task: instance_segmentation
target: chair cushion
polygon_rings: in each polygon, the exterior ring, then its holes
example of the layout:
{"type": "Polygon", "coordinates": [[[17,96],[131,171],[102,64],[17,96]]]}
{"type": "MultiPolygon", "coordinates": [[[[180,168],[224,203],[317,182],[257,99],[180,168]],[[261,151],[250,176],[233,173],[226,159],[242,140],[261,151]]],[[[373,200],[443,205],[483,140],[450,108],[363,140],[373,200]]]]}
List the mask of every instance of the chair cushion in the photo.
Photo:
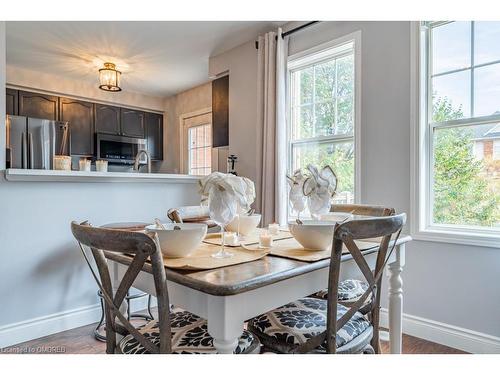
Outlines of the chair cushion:
{"type": "MultiPolygon", "coordinates": [[[[338,301],[346,301],[355,300],[362,296],[365,291],[367,290],[369,285],[366,282],[354,279],[347,279],[339,283],[338,292],[338,301]]],[[[327,299],[328,290],[326,289],[313,294],[313,297],[324,299],[327,299]]]]}
{"type": "MultiPolygon", "coordinates": [[[[260,338],[263,344],[273,350],[284,352],[290,352],[297,346],[304,343],[309,339],[325,331],[327,322],[326,314],[327,312],[327,301],[316,298],[303,298],[283,306],[252,319],[249,323],[249,330],[260,338]]],[[[371,326],[368,320],[361,313],[356,312],[354,316],[337,332],[336,341],[337,348],[344,346],[361,334],[371,326]]],[[[337,319],[341,317],[347,310],[346,306],[338,305],[337,314],[337,319]]],[[[326,349],[326,342],[316,349],[323,353],[326,349]]]]}
{"type": "MultiPolygon", "coordinates": [[[[174,354],[215,354],[216,350],[213,344],[213,339],[208,332],[207,327],[207,321],[187,311],[180,311],[170,313],[172,337],[172,350],[174,354]]],[[[248,354],[252,353],[260,346],[260,342],[254,335],[245,330],[239,340],[238,345],[234,352],[236,354],[248,354]]],[[[119,344],[120,351],[125,354],[143,354],[148,353],[144,347],[130,334],[121,340],[119,344]]],[[[151,340],[154,344],[159,345],[160,341],[159,332],[159,322],[155,320],[138,329],[143,335],[151,340]]]]}

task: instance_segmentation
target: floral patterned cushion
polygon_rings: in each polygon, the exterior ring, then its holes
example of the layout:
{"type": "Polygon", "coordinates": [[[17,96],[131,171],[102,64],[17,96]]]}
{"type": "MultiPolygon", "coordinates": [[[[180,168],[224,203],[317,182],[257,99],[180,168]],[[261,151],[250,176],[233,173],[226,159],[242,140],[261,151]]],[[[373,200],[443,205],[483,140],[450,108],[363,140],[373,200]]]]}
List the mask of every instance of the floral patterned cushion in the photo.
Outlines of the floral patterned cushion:
{"type": "MultiPolygon", "coordinates": [[[[303,298],[288,304],[252,319],[249,323],[249,330],[262,339],[262,343],[267,346],[271,346],[275,343],[279,351],[283,351],[284,346],[288,352],[298,345],[305,343],[307,340],[321,333],[326,330],[327,318],[326,319],[327,307],[327,301],[316,298],[303,298]]],[[[336,340],[337,349],[348,343],[366,330],[371,327],[369,322],[361,313],[357,312],[337,333],[336,340]]],[[[347,310],[346,306],[338,305],[337,315],[337,319],[341,317],[347,310]]],[[[325,351],[326,347],[324,342],[316,351],[325,351]]]]}
{"type": "MultiPolygon", "coordinates": [[[[216,350],[213,344],[213,339],[208,333],[206,320],[186,311],[179,311],[170,313],[172,337],[172,349],[174,354],[215,354],[216,350]]],[[[260,342],[249,331],[244,331],[234,352],[236,354],[243,354],[252,353],[260,346],[260,342]]],[[[144,347],[130,334],[121,340],[119,344],[120,351],[125,354],[141,354],[148,353],[144,347]]],[[[159,345],[160,341],[159,334],[159,322],[155,320],[138,329],[142,334],[151,340],[154,344],[159,345]]]]}
{"type": "MultiPolygon", "coordinates": [[[[351,279],[340,281],[338,289],[338,301],[346,301],[355,300],[362,296],[364,292],[368,289],[368,283],[359,280],[351,279]]],[[[328,290],[326,289],[313,294],[313,297],[324,299],[327,299],[328,290]]]]}

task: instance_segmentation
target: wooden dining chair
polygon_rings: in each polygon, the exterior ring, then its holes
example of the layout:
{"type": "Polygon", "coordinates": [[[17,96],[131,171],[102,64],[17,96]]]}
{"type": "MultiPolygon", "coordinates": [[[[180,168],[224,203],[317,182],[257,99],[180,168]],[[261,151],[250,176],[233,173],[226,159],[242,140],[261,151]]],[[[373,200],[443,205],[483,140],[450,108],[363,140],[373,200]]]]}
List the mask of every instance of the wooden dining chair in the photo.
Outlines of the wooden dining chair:
{"type": "Polygon", "coordinates": [[[185,206],[181,207],[168,209],[167,216],[172,222],[178,223],[189,222],[199,223],[203,223],[207,224],[208,228],[214,228],[218,226],[214,221],[210,219],[209,210],[207,206],[185,206]]]}
{"type": "Polygon", "coordinates": [[[328,295],[326,300],[315,298],[303,298],[251,319],[248,325],[249,330],[256,335],[268,350],[280,353],[380,353],[379,334],[379,317],[382,275],[385,267],[393,251],[402,228],[406,220],[405,213],[394,216],[354,220],[336,225],[333,237],[332,254],[329,269],[328,295]],[[369,285],[368,288],[352,306],[347,307],[338,303],[338,291],[342,253],[344,244],[369,285]],[[355,241],[374,237],[382,237],[377,254],[375,270],[371,270],[355,241]],[[393,234],[396,235],[389,251],[390,240],[393,234]]]}
{"type": "MultiPolygon", "coordinates": [[[[362,216],[377,217],[391,216],[395,214],[395,209],[382,206],[358,204],[332,204],[330,210],[333,213],[339,212],[340,213],[345,213],[362,216]]],[[[353,279],[348,279],[340,281],[338,291],[338,302],[346,306],[349,306],[356,302],[359,297],[367,290],[368,285],[365,281],[353,279]]],[[[311,296],[318,298],[326,299],[328,292],[326,289],[318,292],[311,296]]]]}
{"type": "MultiPolygon", "coordinates": [[[[184,353],[188,354],[203,353],[216,353],[212,338],[208,332],[206,320],[186,311],[170,312],[166,275],[162,255],[154,234],[123,231],[119,230],[93,227],[87,223],[78,224],[72,221],[71,226],[72,233],[79,244],[83,255],[102,293],[105,304],[105,310],[107,326],[106,333],[106,350],[107,354],[118,353],[131,354],[154,353],[184,353]],[[139,328],[134,327],[120,311],[120,307],[129,289],[148,261],[152,272],[158,304],[158,319],[154,320],[139,328]],[[111,278],[104,252],[127,254],[131,256],[131,262],[119,284],[118,288],[114,292],[111,282],[111,278]],[[84,248],[89,248],[97,267],[96,272],[84,248]],[[117,344],[116,332],[124,337],[117,344]]],[[[244,331],[239,341],[234,353],[254,353],[260,351],[260,344],[258,339],[248,331],[244,331]]]]}

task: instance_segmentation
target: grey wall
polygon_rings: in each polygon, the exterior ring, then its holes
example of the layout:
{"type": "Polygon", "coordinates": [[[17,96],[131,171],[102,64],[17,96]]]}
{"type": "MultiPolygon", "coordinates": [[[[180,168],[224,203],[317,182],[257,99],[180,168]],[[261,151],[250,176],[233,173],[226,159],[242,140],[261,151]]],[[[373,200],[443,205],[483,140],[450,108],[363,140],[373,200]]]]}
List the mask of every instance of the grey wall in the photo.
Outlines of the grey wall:
{"type": "MultiPolygon", "coordinates": [[[[290,40],[290,54],[300,51],[358,30],[362,31],[362,65],[361,78],[362,82],[361,119],[361,200],[365,203],[375,203],[393,206],[399,211],[410,213],[410,22],[372,22],[323,22],[292,36],[290,40]]],[[[420,241],[413,241],[407,248],[407,262],[404,272],[404,312],[413,315],[500,337],[500,296],[499,279],[500,249],[420,241]]]]}

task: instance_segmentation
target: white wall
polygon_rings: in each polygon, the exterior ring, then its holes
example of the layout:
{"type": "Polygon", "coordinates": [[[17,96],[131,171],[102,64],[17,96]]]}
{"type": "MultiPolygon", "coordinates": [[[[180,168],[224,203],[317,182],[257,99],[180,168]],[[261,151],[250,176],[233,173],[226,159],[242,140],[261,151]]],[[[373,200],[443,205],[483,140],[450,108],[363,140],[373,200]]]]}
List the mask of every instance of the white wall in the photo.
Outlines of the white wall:
{"type": "Polygon", "coordinates": [[[201,85],[164,99],[163,107],[165,112],[164,121],[165,119],[164,130],[164,161],[162,164],[161,170],[167,173],[182,173],[180,170],[180,145],[179,141],[180,137],[181,126],[179,116],[204,109],[211,108],[212,104],[212,90],[211,81],[201,85]]]}
{"type": "MultiPolygon", "coordinates": [[[[300,51],[358,30],[362,32],[362,68],[361,169],[361,202],[393,206],[399,211],[410,212],[410,22],[322,22],[292,36],[290,40],[290,54],[300,51]]],[[[500,337],[500,297],[499,278],[500,250],[491,248],[419,241],[413,241],[408,247],[403,287],[405,291],[404,313],[500,337]]]]}
{"type": "Polygon", "coordinates": [[[238,158],[236,169],[239,175],[245,176],[256,182],[257,172],[257,89],[257,51],[253,40],[209,59],[209,75],[213,76],[229,70],[229,154],[235,154],[238,158]]]}

